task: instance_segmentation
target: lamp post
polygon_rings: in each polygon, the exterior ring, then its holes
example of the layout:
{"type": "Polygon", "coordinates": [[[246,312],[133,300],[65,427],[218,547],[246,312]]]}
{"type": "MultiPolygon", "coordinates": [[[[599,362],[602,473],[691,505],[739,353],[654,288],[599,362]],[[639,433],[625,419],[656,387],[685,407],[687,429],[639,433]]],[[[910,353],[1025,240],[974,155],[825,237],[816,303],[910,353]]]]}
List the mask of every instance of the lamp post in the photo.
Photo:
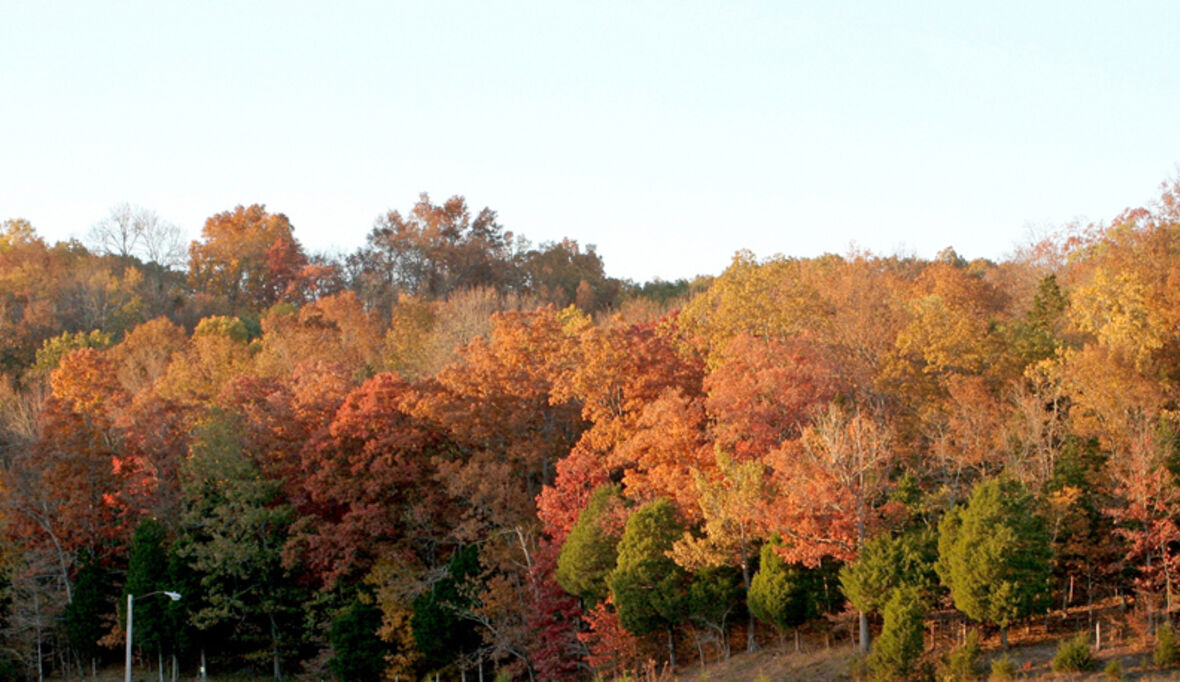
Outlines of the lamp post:
{"type": "MultiPolygon", "coordinates": [[[[132,647],[133,625],[133,608],[134,598],[133,594],[128,593],[127,598],[127,617],[126,640],[126,653],[125,682],[131,682],[132,674],[132,647]]],[[[156,591],[141,595],[141,599],[147,597],[160,594],[164,594],[174,601],[178,601],[181,597],[181,593],[170,591],[156,591]]]]}

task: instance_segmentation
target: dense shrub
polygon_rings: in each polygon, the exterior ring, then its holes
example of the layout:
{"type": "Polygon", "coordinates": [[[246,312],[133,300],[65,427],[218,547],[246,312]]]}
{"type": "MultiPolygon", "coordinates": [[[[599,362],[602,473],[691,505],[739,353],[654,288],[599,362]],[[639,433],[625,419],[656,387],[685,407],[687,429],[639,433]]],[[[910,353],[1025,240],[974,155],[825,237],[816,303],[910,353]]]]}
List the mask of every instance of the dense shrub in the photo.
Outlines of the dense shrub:
{"type": "Polygon", "coordinates": [[[903,586],[895,589],[884,609],[884,625],[880,636],[875,643],[868,662],[875,679],[883,680],[906,679],[912,677],[918,668],[924,649],[924,627],[925,607],[920,590],[912,586],[903,586]]]}
{"type": "Polygon", "coordinates": [[[1093,664],[1093,660],[1087,633],[1080,633],[1073,638],[1062,642],[1052,662],[1052,669],[1056,672],[1081,672],[1089,670],[1093,664]]]}
{"type": "Polygon", "coordinates": [[[1017,676],[1017,667],[1010,657],[1006,653],[992,662],[989,678],[989,681],[1008,680],[1014,680],[1017,676]]]}
{"type": "Polygon", "coordinates": [[[974,679],[980,676],[982,672],[979,661],[981,649],[977,632],[972,631],[967,634],[965,643],[950,653],[939,668],[937,677],[940,681],[951,682],[960,682],[974,679]]]}
{"type": "Polygon", "coordinates": [[[1157,642],[1153,655],[1153,661],[1157,667],[1166,668],[1174,666],[1180,659],[1180,649],[1177,645],[1175,632],[1170,623],[1166,622],[1156,629],[1156,635],[1157,642]]]}

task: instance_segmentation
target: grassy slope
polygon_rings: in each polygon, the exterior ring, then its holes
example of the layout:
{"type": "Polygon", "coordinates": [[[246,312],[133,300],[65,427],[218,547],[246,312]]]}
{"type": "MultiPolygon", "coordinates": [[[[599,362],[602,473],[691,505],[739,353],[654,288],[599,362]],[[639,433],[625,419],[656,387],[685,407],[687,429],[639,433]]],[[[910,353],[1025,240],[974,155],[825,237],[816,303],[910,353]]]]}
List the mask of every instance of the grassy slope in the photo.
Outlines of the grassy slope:
{"type": "MultiPolygon", "coordinates": [[[[1083,607],[1032,620],[1010,631],[1011,648],[1008,654],[1020,671],[1021,679],[1106,680],[1103,670],[1113,658],[1120,659],[1126,680],[1180,680],[1180,669],[1158,670],[1151,665],[1154,638],[1145,634],[1141,621],[1127,618],[1130,614],[1112,602],[1102,605],[1091,617],[1083,607]],[[1102,650],[1094,652],[1096,662],[1091,672],[1084,674],[1054,674],[1050,665],[1059,645],[1082,629],[1092,632],[1093,617],[1104,622],[1102,650]],[[1139,623],[1138,628],[1128,625],[1131,621],[1139,623]]],[[[850,664],[854,657],[854,648],[850,643],[852,622],[839,624],[839,643],[826,647],[823,638],[814,635],[803,637],[803,653],[795,653],[793,644],[774,645],[771,633],[762,633],[759,637],[765,648],[753,653],[739,653],[737,648],[730,660],[712,662],[703,668],[699,666],[682,668],[676,679],[685,682],[712,680],[754,681],[761,678],[776,682],[791,681],[850,680],[850,664]]],[[[940,652],[950,651],[965,633],[965,625],[952,610],[929,614],[927,640],[931,646],[931,636],[936,635],[936,646],[940,652]]],[[[985,672],[990,669],[990,662],[1001,655],[998,632],[993,631],[982,643],[982,661],[985,672]]]]}
{"type": "MultiPolygon", "coordinates": [[[[849,680],[849,665],[854,651],[845,645],[796,654],[792,648],[769,647],[757,652],[735,654],[729,661],[712,663],[702,669],[698,666],[684,670],[676,678],[683,682],[695,682],[699,680],[754,681],[763,676],[773,682],[796,681],[849,680]]],[[[1180,670],[1162,671],[1151,668],[1151,653],[1146,647],[1123,644],[1096,653],[1097,664],[1088,674],[1054,674],[1051,669],[1051,662],[1057,647],[1057,641],[1026,641],[1013,646],[1009,654],[1021,670],[1021,679],[1106,680],[1103,670],[1112,658],[1119,657],[1127,680],[1180,680],[1180,670]]],[[[991,659],[999,657],[998,642],[988,642],[983,655],[985,670],[989,668],[991,659]]]]}

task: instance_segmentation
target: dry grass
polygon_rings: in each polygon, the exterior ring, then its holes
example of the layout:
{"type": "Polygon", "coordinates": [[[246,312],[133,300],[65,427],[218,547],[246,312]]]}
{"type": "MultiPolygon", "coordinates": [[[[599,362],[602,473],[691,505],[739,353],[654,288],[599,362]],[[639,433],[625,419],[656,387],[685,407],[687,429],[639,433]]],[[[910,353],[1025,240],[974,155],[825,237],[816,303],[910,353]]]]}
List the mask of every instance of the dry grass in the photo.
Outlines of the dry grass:
{"type": "Polygon", "coordinates": [[[847,679],[847,671],[853,652],[848,647],[795,654],[793,650],[787,651],[776,647],[752,653],[744,653],[733,656],[729,661],[718,662],[702,668],[698,666],[685,671],[675,678],[683,682],[695,682],[699,680],[749,680],[768,679],[774,682],[847,679]]]}
{"type": "MultiPolygon", "coordinates": [[[[76,675],[68,678],[60,677],[46,677],[46,682],[124,682],[125,668],[120,665],[106,667],[98,670],[98,676],[93,678],[87,673],[85,677],[81,678],[76,675]]],[[[269,676],[259,676],[242,673],[236,674],[214,675],[208,675],[209,682],[252,682],[258,680],[269,680],[269,676]]],[[[142,668],[135,668],[132,677],[133,682],[159,682],[159,673],[154,669],[150,671],[142,668]]],[[[185,671],[179,677],[180,682],[196,682],[201,678],[192,671],[185,671]]],[[[164,678],[166,682],[171,679],[167,672],[164,678]]]]}
{"type": "MultiPolygon", "coordinates": [[[[1093,615],[1104,622],[1102,650],[1094,652],[1095,666],[1090,672],[1069,674],[1053,673],[1051,664],[1059,644],[1082,630],[1092,632],[1091,618],[1085,610],[1080,608],[1038,619],[1011,629],[1008,655],[1019,670],[1019,679],[1070,680],[1107,680],[1103,670],[1112,659],[1119,658],[1126,680],[1180,680],[1180,668],[1169,670],[1155,669],[1152,663],[1153,638],[1146,635],[1144,625],[1113,601],[1100,607],[1093,615]]],[[[675,679],[685,682],[696,682],[701,680],[786,682],[795,681],[851,680],[850,665],[855,656],[854,649],[845,638],[837,645],[825,648],[824,640],[813,637],[805,640],[803,653],[795,653],[793,645],[770,646],[751,654],[736,654],[730,660],[682,669],[675,679]]],[[[927,644],[940,654],[951,650],[965,633],[957,615],[950,611],[930,614],[927,644]]],[[[982,662],[985,675],[993,660],[1002,656],[999,632],[992,629],[982,641],[982,662]]],[[[936,653],[930,651],[931,667],[935,664],[936,653]]]]}
{"type": "MultiPolygon", "coordinates": [[[[1158,670],[1153,667],[1151,654],[1154,641],[1135,617],[1115,606],[1109,605],[1094,614],[1105,623],[1102,650],[1095,652],[1095,669],[1083,674],[1060,674],[1051,672],[1051,663],[1060,642],[1071,637],[1081,629],[1090,629],[1090,619],[1083,610],[1055,614],[1012,629],[1010,633],[1011,647],[1008,654],[1020,672],[1019,679],[1069,680],[1105,680],[1104,669],[1112,659],[1119,658],[1126,680],[1180,680],[1180,669],[1158,670]]],[[[711,660],[705,665],[682,666],[675,674],[652,666],[629,679],[646,682],[698,682],[705,681],[766,682],[850,680],[850,664],[856,655],[849,640],[851,622],[835,622],[829,633],[811,632],[802,637],[802,653],[795,652],[793,643],[771,644],[773,633],[763,631],[758,637],[764,648],[752,653],[735,653],[728,661],[711,660]]],[[[929,620],[928,645],[939,652],[949,651],[962,636],[963,630],[957,616],[949,611],[932,614],[929,620]]],[[[993,629],[981,641],[983,670],[990,669],[991,661],[1001,655],[999,636],[993,629]]],[[[103,669],[95,682],[121,682],[124,672],[121,666],[103,669]]],[[[237,675],[219,675],[208,678],[214,682],[238,682],[266,678],[237,675]]],[[[157,682],[156,672],[138,669],[132,678],[138,682],[157,682]]],[[[744,645],[744,633],[736,632],[731,644],[737,650],[744,645]]],[[[197,679],[189,673],[180,678],[186,682],[197,679]]],[[[678,647],[687,661],[690,649],[678,647]]]]}
{"type": "MultiPolygon", "coordinates": [[[[852,648],[843,647],[798,654],[775,648],[748,654],[744,653],[733,656],[730,661],[711,664],[703,668],[697,666],[683,671],[674,678],[680,682],[717,681],[752,682],[765,679],[771,682],[817,682],[825,680],[850,680],[849,664],[853,656],[852,648]]],[[[1125,680],[1180,680],[1180,669],[1168,671],[1156,670],[1151,667],[1150,653],[1128,647],[1111,648],[1097,653],[1095,669],[1085,674],[1064,674],[1051,672],[1051,663],[1057,644],[1052,642],[1010,647],[1009,655],[1020,670],[1020,679],[1069,680],[1106,680],[1103,670],[1110,660],[1117,657],[1121,660],[1125,680]]],[[[990,668],[991,659],[1000,657],[1001,652],[997,649],[984,651],[984,671],[990,668]]]]}

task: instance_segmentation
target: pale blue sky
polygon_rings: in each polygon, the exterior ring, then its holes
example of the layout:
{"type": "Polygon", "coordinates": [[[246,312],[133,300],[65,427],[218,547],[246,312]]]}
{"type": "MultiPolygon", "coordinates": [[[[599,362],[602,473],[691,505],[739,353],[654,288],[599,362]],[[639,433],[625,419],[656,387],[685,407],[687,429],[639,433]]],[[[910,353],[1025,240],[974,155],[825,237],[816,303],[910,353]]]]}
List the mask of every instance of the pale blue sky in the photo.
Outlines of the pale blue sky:
{"type": "Polygon", "coordinates": [[[802,256],[846,251],[851,241],[879,252],[905,251],[928,257],[949,244],[965,256],[1002,257],[1033,228],[1060,226],[1076,218],[1108,219],[1125,207],[1150,201],[1180,163],[1180,3],[728,2],[65,2],[0,0],[0,217],[26,217],[49,240],[81,235],[121,200],[146,206],[197,236],[206,217],[245,202],[287,213],[307,249],[353,251],[386,209],[408,209],[423,190],[439,201],[455,193],[498,211],[503,225],[537,242],[569,236],[598,246],[610,274],[639,280],[720,273],[737,249],[802,256]]]}

